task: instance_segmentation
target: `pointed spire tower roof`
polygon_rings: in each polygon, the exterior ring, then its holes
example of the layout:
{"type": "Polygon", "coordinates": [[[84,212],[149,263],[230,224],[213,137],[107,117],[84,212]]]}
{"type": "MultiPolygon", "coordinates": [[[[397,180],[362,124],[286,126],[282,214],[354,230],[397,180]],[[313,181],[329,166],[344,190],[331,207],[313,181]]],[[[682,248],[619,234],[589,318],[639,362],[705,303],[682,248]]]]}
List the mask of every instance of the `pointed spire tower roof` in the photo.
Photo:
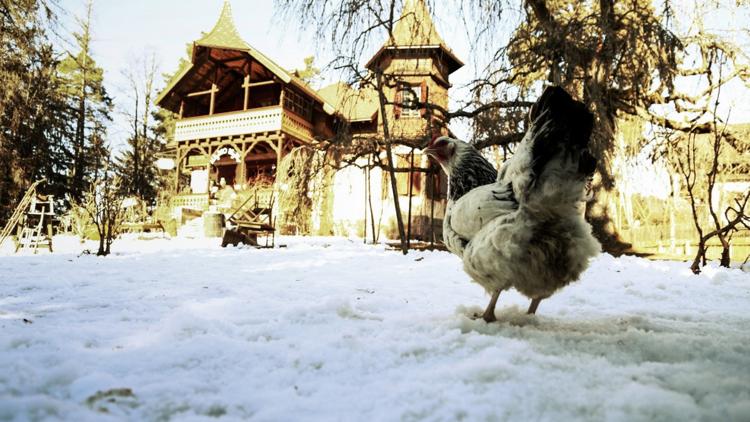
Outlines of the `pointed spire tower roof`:
{"type": "Polygon", "coordinates": [[[196,45],[211,47],[224,48],[242,50],[246,50],[250,48],[249,44],[242,39],[235,25],[229,0],[225,0],[223,6],[220,16],[214,27],[211,31],[195,42],[196,45]]]}
{"type": "Polygon", "coordinates": [[[376,64],[383,55],[390,51],[420,49],[432,49],[438,51],[446,62],[450,73],[462,67],[463,63],[447,46],[436,30],[431,14],[424,0],[405,0],[400,18],[394,24],[392,34],[389,38],[367,64],[368,68],[376,64]]]}

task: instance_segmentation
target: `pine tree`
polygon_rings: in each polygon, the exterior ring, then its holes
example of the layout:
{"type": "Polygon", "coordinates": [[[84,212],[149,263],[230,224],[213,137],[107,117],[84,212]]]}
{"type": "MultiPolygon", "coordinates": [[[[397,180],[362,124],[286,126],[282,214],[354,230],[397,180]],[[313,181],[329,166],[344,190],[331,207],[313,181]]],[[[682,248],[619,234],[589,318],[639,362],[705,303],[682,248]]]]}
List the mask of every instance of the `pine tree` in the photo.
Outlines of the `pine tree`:
{"type": "Polygon", "coordinates": [[[10,213],[25,189],[35,180],[43,177],[47,179],[45,191],[59,195],[66,191],[63,178],[67,171],[69,151],[65,142],[68,134],[67,122],[69,114],[64,95],[60,91],[61,80],[58,76],[56,55],[46,35],[45,24],[54,23],[54,14],[43,2],[35,0],[21,0],[0,3],[0,160],[3,164],[0,168],[0,222],[10,213]]]}
{"type": "Polygon", "coordinates": [[[61,61],[59,69],[61,74],[65,80],[64,95],[69,99],[69,106],[73,113],[74,128],[72,140],[72,165],[69,181],[69,191],[72,198],[79,199],[86,190],[91,178],[90,173],[92,169],[101,167],[101,161],[106,158],[91,153],[91,146],[96,137],[100,137],[105,123],[111,120],[112,103],[103,85],[103,69],[99,67],[91,56],[91,17],[93,2],[89,0],[85,18],[78,20],[79,30],[74,36],[79,52],[69,54],[61,61]]]}

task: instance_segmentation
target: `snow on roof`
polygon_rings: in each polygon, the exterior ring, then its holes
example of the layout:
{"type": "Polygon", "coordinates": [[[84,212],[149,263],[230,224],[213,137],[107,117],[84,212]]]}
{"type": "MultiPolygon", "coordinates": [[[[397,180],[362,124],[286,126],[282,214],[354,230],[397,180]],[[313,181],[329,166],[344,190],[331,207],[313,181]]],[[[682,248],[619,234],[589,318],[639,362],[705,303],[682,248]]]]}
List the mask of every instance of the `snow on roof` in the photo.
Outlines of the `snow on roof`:
{"type": "Polygon", "coordinates": [[[348,120],[352,122],[372,120],[378,111],[379,103],[376,92],[371,89],[356,89],[343,82],[336,82],[319,90],[318,94],[328,102],[348,120]]]}

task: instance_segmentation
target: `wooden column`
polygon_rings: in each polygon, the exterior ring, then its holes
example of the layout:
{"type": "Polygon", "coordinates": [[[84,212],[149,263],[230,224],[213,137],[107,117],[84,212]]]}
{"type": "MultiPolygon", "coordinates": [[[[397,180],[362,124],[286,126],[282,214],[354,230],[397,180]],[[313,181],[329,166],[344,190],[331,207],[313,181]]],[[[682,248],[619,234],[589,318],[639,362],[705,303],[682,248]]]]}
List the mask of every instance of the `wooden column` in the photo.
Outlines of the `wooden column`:
{"type": "Polygon", "coordinates": [[[241,142],[241,149],[239,150],[240,154],[240,161],[238,164],[238,169],[235,177],[236,181],[242,188],[245,184],[247,179],[246,172],[245,156],[247,152],[247,148],[245,140],[243,135],[241,142]]]}
{"type": "Polygon", "coordinates": [[[244,77],[244,81],[242,86],[244,89],[244,93],[243,110],[247,110],[248,109],[249,101],[250,76],[249,74],[244,77]]]}
{"type": "Polygon", "coordinates": [[[177,150],[176,160],[175,167],[175,175],[174,186],[175,194],[179,194],[179,182],[181,170],[183,155],[182,149],[178,147],[177,150]]]}
{"type": "Polygon", "coordinates": [[[211,87],[210,94],[210,100],[209,111],[209,115],[213,115],[214,114],[215,102],[216,93],[218,90],[217,85],[213,82],[211,87]]]}
{"type": "Polygon", "coordinates": [[[280,167],[280,163],[282,158],[284,141],[284,136],[282,133],[279,137],[277,144],[277,160],[276,169],[275,171],[278,179],[278,172],[280,167]]]}
{"type": "Polygon", "coordinates": [[[184,99],[180,101],[179,115],[179,119],[182,119],[184,114],[184,107],[185,103],[184,99]]]}

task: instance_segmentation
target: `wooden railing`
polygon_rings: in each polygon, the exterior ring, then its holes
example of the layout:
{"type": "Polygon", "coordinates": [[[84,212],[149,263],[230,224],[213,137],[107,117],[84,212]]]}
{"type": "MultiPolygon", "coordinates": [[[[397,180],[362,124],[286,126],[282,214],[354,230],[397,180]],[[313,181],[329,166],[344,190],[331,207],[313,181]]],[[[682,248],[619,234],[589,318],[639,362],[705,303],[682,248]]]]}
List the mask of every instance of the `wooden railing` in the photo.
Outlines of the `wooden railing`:
{"type": "Polygon", "coordinates": [[[284,130],[298,138],[305,140],[312,139],[313,129],[311,124],[295,114],[285,110],[278,106],[273,106],[249,110],[216,114],[209,116],[203,116],[186,118],[176,121],[174,138],[177,142],[189,140],[241,135],[246,134],[284,130]]]}
{"type": "Polygon", "coordinates": [[[204,210],[208,208],[209,202],[209,198],[208,194],[183,194],[172,197],[172,207],[175,208],[177,207],[188,208],[199,210],[204,210]]]}
{"type": "Polygon", "coordinates": [[[243,111],[224,113],[219,114],[181,119],[176,122],[174,138],[178,142],[188,140],[239,135],[245,134],[281,130],[282,112],[281,107],[275,106],[243,111]]]}
{"type": "Polygon", "coordinates": [[[283,128],[285,131],[298,138],[307,141],[312,140],[313,136],[313,129],[312,125],[301,117],[292,112],[285,110],[282,119],[283,128]]]}

